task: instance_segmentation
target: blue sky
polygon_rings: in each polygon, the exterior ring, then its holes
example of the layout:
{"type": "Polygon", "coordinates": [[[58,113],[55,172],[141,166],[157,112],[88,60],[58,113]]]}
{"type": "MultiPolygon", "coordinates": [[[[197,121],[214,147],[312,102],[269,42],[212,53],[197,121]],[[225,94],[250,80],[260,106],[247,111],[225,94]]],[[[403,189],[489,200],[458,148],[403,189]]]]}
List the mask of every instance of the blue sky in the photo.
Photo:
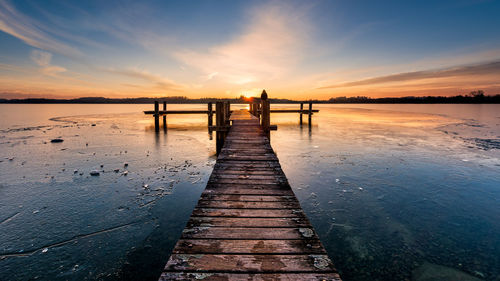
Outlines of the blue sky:
{"type": "Polygon", "coordinates": [[[0,0],[0,98],[105,96],[110,97],[129,97],[148,96],[229,97],[258,94],[265,87],[272,96],[294,98],[323,98],[361,95],[372,96],[447,95],[462,94],[480,88],[491,94],[500,93],[500,1],[473,0],[451,1],[16,1],[0,0]]]}

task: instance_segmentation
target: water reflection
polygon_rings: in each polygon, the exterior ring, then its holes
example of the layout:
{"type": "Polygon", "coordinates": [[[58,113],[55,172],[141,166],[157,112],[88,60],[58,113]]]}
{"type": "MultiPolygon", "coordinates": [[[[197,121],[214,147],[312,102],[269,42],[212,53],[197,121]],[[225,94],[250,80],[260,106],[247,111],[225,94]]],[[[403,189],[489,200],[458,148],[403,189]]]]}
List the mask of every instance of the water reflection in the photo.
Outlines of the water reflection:
{"type": "Polygon", "coordinates": [[[487,132],[500,132],[497,123],[470,123],[474,126],[463,126],[463,119],[431,114],[369,109],[339,108],[333,106],[322,110],[315,120],[319,126],[313,127],[314,135],[304,142],[302,130],[295,134],[293,127],[283,126],[272,137],[272,145],[279,154],[280,161],[296,193],[345,280],[428,280],[429,276],[442,280],[474,280],[478,278],[493,279],[498,275],[500,227],[498,221],[500,210],[498,206],[500,179],[499,175],[500,159],[498,151],[490,150],[486,152],[478,146],[470,146],[464,137],[479,128],[487,132]]]}
{"type": "MultiPolygon", "coordinates": [[[[499,111],[492,107],[468,105],[433,107],[394,105],[355,105],[359,107],[334,105],[314,105],[322,111],[314,115],[311,127],[300,126],[298,114],[272,114],[271,122],[278,125],[278,131],[272,132],[271,143],[296,194],[345,280],[425,280],[431,276],[439,276],[439,280],[494,280],[499,275],[500,261],[500,203],[500,151],[495,145],[500,139],[499,111]]],[[[87,279],[116,279],[131,278],[156,279],[207,181],[215,160],[215,144],[207,130],[206,115],[168,115],[168,132],[154,133],[153,117],[142,115],[153,105],[108,105],[104,106],[64,105],[36,105],[47,108],[39,112],[17,105],[1,106],[11,119],[0,119],[1,176],[0,192],[0,280],[24,280],[39,277],[46,280],[87,279]],[[4,254],[25,252],[48,245],[47,249],[21,258],[4,254]],[[50,144],[50,138],[63,137],[64,143],[50,144]],[[99,177],[90,177],[89,172],[95,169],[102,171],[99,177]],[[76,236],[75,242],[52,246],[76,236]],[[77,112],[86,115],[69,117],[77,112]]],[[[169,105],[169,109],[205,109],[207,105],[169,105]]],[[[276,105],[276,108],[297,108],[297,105],[276,105]]]]}

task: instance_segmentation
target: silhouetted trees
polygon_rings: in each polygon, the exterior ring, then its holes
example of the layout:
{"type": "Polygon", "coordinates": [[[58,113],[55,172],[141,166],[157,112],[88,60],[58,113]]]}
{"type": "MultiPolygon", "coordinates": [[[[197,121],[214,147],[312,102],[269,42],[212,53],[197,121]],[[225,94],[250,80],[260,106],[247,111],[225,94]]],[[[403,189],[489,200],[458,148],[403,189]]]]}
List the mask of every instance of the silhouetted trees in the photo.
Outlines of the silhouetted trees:
{"type": "MultiPolygon", "coordinates": [[[[417,97],[413,96],[394,98],[370,98],[365,96],[347,97],[346,96],[331,98],[327,100],[295,100],[270,98],[270,103],[297,103],[310,101],[314,103],[419,103],[417,104],[426,103],[500,103],[500,95],[485,95],[485,91],[477,90],[464,95],[460,95],[448,97],[442,96],[429,96],[417,97]]],[[[259,101],[260,97],[254,97],[248,98],[242,95],[240,97],[234,98],[203,98],[191,99],[184,96],[177,96],[154,98],[143,97],[137,98],[119,98],[89,97],[85,97],[73,99],[16,99],[0,99],[0,103],[36,103],[41,104],[45,103],[62,104],[74,103],[81,104],[145,104],[154,103],[154,101],[166,102],[172,104],[200,103],[204,103],[220,101],[228,101],[234,104],[243,103],[247,103],[250,101],[259,101]]]]}
{"type": "Polygon", "coordinates": [[[364,96],[350,97],[342,97],[330,98],[327,103],[419,103],[417,104],[426,103],[500,103],[500,95],[485,95],[484,90],[475,90],[477,91],[472,91],[468,94],[464,95],[460,95],[448,97],[442,96],[429,96],[417,97],[413,96],[394,98],[369,98],[364,96]]]}

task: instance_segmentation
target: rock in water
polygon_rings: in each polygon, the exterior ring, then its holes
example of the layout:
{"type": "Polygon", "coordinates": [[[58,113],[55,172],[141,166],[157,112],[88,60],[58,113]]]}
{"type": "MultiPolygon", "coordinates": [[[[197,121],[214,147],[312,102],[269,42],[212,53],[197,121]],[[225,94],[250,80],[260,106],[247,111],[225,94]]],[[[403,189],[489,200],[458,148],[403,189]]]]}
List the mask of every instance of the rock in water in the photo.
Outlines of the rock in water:
{"type": "Polygon", "coordinates": [[[52,139],[51,142],[52,143],[60,143],[64,141],[63,139],[57,138],[56,139],[52,139]]]}
{"type": "Polygon", "coordinates": [[[90,172],[90,175],[93,176],[99,176],[100,174],[100,172],[96,170],[94,170],[90,172]]]}

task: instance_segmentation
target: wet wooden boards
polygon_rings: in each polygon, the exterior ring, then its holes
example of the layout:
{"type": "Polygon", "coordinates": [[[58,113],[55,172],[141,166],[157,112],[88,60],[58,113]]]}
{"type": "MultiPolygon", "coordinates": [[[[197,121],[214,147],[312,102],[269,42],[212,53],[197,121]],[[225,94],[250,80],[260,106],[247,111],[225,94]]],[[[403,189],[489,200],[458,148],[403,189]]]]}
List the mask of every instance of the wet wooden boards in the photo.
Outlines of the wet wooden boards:
{"type": "Polygon", "coordinates": [[[160,280],[341,280],[327,254],[289,185],[277,158],[259,124],[258,120],[245,111],[236,111],[231,115],[232,125],[216,163],[206,188],[196,206],[161,275],[160,280]]]}

